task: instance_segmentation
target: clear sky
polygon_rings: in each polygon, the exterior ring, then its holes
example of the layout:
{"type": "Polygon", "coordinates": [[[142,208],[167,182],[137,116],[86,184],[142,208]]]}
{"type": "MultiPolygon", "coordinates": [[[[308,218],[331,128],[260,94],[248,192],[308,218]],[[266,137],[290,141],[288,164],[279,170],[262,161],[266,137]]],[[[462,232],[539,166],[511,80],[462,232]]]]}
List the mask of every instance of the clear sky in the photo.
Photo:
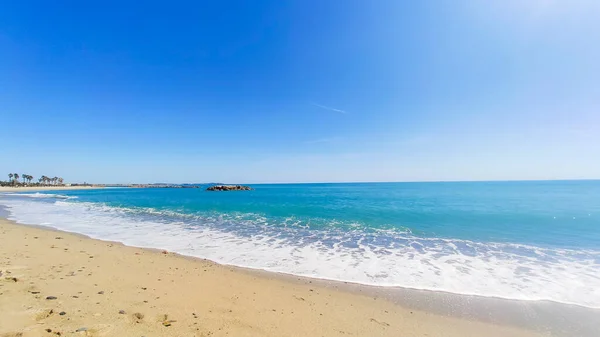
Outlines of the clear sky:
{"type": "Polygon", "coordinates": [[[600,0],[550,0],[326,1],[322,0],[282,1],[0,1],[0,174],[13,172],[64,177],[66,181],[111,182],[280,182],[553,179],[600,178],[600,0]]]}

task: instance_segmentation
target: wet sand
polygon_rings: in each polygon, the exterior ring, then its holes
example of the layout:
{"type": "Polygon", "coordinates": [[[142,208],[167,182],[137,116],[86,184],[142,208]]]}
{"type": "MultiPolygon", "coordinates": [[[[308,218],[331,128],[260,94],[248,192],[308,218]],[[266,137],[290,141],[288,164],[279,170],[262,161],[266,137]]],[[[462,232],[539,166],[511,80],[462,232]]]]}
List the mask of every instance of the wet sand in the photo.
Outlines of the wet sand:
{"type": "Polygon", "coordinates": [[[493,336],[554,336],[545,325],[514,324],[510,319],[486,319],[486,312],[475,315],[446,308],[444,296],[455,295],[432,292],[400,291],[330,282],[224,266],[205,260],[191,258],[156,250],[128,247],[120,244],[92,239],[79,235],[49,229],[19,225],[0,218],[0,336],[94,336],[493,336]]]}

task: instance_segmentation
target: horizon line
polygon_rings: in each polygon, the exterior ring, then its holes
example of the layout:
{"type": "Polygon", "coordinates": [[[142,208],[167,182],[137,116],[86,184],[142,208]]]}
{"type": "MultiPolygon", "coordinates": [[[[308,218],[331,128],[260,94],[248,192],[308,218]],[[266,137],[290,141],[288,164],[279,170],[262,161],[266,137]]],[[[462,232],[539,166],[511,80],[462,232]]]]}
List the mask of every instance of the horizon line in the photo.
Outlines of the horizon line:
{"type": "MultiPolygon", "coordinates": [[[[518,179],[496,180],[426,180],[418,181],[420,180],[410,181],[355,181],[319,182],[269,182],[229,183],[218,183],[226,185],[234,184],[257,185],[273,185],[277,184],[281,185],[288,184],[374,184],[379,183],[383,184],[388,183],[473,183],[478,182],[482,183],[491,182],[556,182],[565,181],[563,182],[572,181],[600,181],[600,178],[578,178],[574,179],[518,179]]],[[[213,182],[208,182],[198,183],[194,182],[172,183],[162,182],[140,183],[93,183],[87,182],[87,184],[94,185],[149,185],[153,184],[176,185],[203,185],[216,184],[213,182]]],[[[71,184],[84,184],[82,183],[68,183],[71,184]]]]}

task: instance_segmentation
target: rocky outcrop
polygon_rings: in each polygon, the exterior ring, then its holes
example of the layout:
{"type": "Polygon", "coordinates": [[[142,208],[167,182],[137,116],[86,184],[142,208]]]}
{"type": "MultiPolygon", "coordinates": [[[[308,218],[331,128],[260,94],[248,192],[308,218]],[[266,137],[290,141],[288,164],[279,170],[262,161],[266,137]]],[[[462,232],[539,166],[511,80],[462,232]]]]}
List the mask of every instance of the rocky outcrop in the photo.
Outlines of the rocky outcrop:
{"type": "Polygon", "coordinates": [[[207,191],[243,191],[252,190],[252,188],[248,186],[238,185],[215,185],[207,188],[207,191]]]}

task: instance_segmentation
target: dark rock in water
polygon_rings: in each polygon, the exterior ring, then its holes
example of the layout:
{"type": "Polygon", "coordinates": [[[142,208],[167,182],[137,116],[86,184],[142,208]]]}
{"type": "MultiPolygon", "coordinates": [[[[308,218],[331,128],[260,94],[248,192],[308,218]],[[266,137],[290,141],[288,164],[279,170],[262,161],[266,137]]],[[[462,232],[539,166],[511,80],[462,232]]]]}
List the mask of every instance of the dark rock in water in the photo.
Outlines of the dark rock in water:
{"type": "Polygon", "coordinates": [[[245,191],[252,190],[252,188],[248,186],[238,185],[215,185],[207,188],[207,191],[245,191]]]}
{"type": "Polygon", "coordinates": [[[54,296],[48,296],[47,295],[46,300],[55,300],[58,298],[54,296]]]}
{"type": "Polygon", "coordinates": [[[62,316],[62,315],[66,315],[66,312],[62,311],[58,314],[62,316]]]}

